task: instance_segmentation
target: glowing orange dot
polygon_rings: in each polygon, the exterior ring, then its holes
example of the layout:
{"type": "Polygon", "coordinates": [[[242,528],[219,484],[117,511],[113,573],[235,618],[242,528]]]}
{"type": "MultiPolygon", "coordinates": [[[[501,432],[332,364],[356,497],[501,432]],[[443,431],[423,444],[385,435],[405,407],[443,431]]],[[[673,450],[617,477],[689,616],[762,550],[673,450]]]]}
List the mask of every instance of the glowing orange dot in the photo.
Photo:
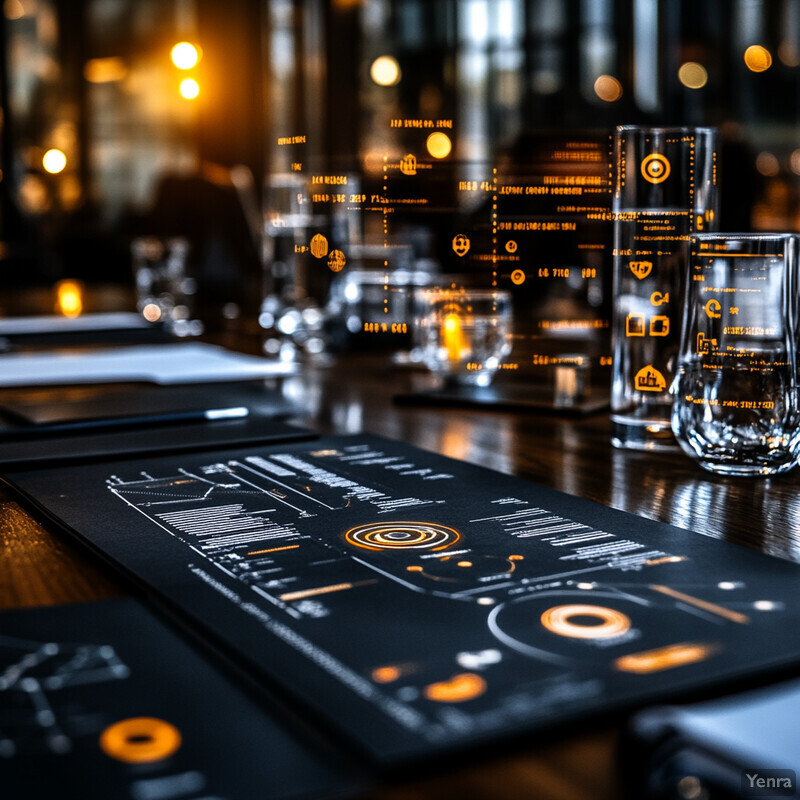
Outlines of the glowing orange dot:
{"type": "Polygon", "coordinates": [[[42,163],[45,170],[51,174],[57,174],[63,171],[67,164],[67,159],[65,154],[59,149],[53,148],[46,151],[42,159],[42,163]]]}
{"type": "Polygon", "coordinates": [[[472,566],[472,562],[468,561],[459,561],[457,564],[458,567],[467,568],[471,567],[472,566]]]}
{"type": "Polygon", "coordinates": [[[195,66],[200,61],[200,53],[197,47],[189,42],[183,41],[175,45],[171,51],[171,58],[173,63],[178,69],[187,70],[195,66]]]}
{"type": "Polygon", "coordinates": [[[768,70],[772,64],[772,55],[766,48],[760,45],[751,45],[745,50],[744,59],[746,65],[752,72],[762,72],[768,70]]]}
{"type": "Polygon", "coordinates": [[[180,82],[180,92],[181,96],[187,99],[195,99],[200,94],[200,88],[198,82],[191,78],[187,78],[180,82]]]}
{"type": "Polygon", "coordinates": [[[426,147],[430,155],[438,159],[446,158],[452,152],[452,143],[449,137],[444,133],[436,131],[429,135],[426,141],[426,147]]]}
{"type": "Polygon", "coordinates": [[[520,555],[512,555],[508,556],[508,561],[519,561],[524,560],[524,556],[520,555]]]}
{"type": "Polygon", "coordinates": [[[622,97],[623,91],[620,81],[615,77],[608,75],[600,75],[596,80],[594,84],[594,90],[596,95],[602,100],[609,103],[616,102],[622,97]]]}
{"type": "Polygon", "coordinates": [[[373,680],[378,683],[389,683],[401,678],[401,671],[398,667],[392,666],[386,666],[384,667],[376,668],[372,673],[373,680]]]}
{"type": "Polygon", "coordinates": [[[412,565],[405,568],[410,572],[422,572],[424,569],[420,566],[416,565],[412,565]]]}

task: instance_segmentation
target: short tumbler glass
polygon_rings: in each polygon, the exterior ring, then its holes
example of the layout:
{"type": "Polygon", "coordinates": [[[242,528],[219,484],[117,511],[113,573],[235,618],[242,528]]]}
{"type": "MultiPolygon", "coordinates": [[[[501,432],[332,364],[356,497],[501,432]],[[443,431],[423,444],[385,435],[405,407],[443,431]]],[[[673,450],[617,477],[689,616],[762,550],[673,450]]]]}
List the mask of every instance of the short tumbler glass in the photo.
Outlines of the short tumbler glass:
{"type": "Polygon", "coordinates": [[[430,370],[443,378],[446,384],[455,385],[489,386],[503,359],[511,350],[512,315],[510,294],[502,290],[449,289],[427,289],[420,292],[419,338],[425,363],[430,370]]]}
{"type": "Polygon", "coordinates": [[[709,471],[732,475],[770,475],[784,472],[795,466],[800,450],[800,415],[796,366],[798,323],[797,259],[798,238],[790,234],[698,234],[692,237],[688,290],[682,329],[680,358],[673,386],[672,429],[682,449],[709,471]]]}

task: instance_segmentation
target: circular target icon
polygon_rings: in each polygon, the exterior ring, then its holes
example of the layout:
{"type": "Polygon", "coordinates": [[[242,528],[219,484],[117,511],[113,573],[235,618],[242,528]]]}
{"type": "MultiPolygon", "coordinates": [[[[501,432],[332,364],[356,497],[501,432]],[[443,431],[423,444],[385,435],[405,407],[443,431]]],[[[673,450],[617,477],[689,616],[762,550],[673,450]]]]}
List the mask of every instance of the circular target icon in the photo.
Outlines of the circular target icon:
{"type": "Polygon", "coordinates": [[[658,184],[666,180],[671,171],[670,161],[664,155],[658,154],[651,154],[644,158],[641,164],[641,172],[645,180],[654,184],[658,184]]]}

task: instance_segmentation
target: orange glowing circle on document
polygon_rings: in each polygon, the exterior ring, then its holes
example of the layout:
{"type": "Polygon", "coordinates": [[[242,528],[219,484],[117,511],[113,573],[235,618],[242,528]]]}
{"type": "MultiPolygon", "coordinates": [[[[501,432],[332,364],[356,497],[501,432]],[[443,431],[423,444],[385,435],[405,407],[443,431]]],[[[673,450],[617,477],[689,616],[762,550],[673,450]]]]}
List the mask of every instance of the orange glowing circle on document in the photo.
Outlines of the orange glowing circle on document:
{"type": "Polygon", "coordinates": [[[431,156],[438,159],[446,158],[452,152],[452,143],[449,137],[445,134],[439,131],[435,131],[429,135],[426,141],[426,147],[431,156]]]}
{"type": "Polygon", "coordinates": [[[161,719],[149,717],[139,717],[122,720],[110,726],[103,731],[99,740],[100,746],[105,754],[116,760],[132,764],[152,763],[163,760],[174,754],[180,748],[182,739],[179,730],[171,724],[161,719]]]}
{"type": "Polygon", "coordinates": [[[668,178],[671,172],[671,166],[669,160],[662,154],[653,153],[644,158],[641,164],[641,175],[649,182],[655,184],[660,184],[668,178]]]}
{"type": "Polygon", "coordinates": [[[750,71],[758,73],[768,70],[772,64],[772,57],[770,51],[760,45],[751,45],[746,49],[743,57],[746,65],[750,71]]]}
{"type": "Polygon", "coordinates": [[[572,604],[554,607],[547,610],[541,615],[540,621],[546,629],[557,635],[580,639],[604,639],[622,635],[631,628],[631,621],[628,616],[614,609],[593,605],[572,604]],[[575,621],[576,617],[589,618],[593,623],[587,624],[575,621]]]}
{"type": "Polygon", "coordinates": [[[486,681],[479,675],[474,673],[461,673],[453,676],[449,681],[438,682],[428,685],[424,691],[425,697],[431,701],[453,703],[464,702],[477,698],[485,692],[487,687],[486,681]]]}
{"type": "Polygon", "coordinates": [[[426,549],[438,550],[449,547],[460,539],[460,535],[455,529],[434,523],[406,522],[388,522],[359,525],[345,532],[345,539],[349,544],[366,549],[377,550],[426,549]]]}

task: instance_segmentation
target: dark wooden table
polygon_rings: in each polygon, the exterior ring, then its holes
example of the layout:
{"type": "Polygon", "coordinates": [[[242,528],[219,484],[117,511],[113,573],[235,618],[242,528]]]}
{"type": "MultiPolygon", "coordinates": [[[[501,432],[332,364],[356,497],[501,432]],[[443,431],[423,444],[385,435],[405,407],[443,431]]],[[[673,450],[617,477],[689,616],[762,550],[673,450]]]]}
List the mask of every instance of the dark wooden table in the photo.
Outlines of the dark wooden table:
{"type": "MultiPolygon", "coordinates": [[[[298,420],[322,433],[368,432],[399,439],[422,448],[511,474],[624,510],[800,562],[800,470],[771,480],[719,477],[706,473],[682,453],[651,453],[617,450],[610,445],[610,424],[606,412],[575,420],[550,413],[516,412],[395,405],[393,395],[429,379],[411,371],[396,370],[376,357],[351,357],[332,367],[311,369],[285,382],[285,391],[303,403],[309,413],[298,420]]],[[[620,797],[620,778],[617,760],[618,724],[614,723],[515,748],[513,753],[474,761],[469,766],[400,782],[373,795],[389,800],[540,798],[546,800],[612,800],[620,797]]],[[[4,609],[93,600],[125,592],[116,578],[71,542],[29,516],[6,491],[0,490],[0,608],[4,609]]]]}

